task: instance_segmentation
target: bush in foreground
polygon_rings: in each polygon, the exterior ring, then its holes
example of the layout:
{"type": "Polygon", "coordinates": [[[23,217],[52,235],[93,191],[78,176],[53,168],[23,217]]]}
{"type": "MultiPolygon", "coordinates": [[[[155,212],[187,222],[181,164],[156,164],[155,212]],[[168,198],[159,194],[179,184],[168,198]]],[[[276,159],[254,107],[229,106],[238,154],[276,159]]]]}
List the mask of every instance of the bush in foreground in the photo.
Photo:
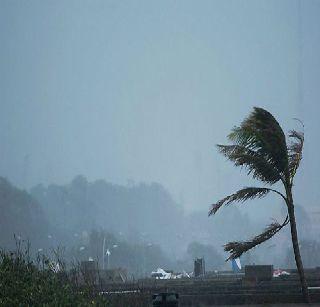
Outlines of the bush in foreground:
{"type": "Polygon", "coordinates": [[[28,249],[22,252],[19,247],[15,252],[0,251],[0,305],[4,306],[95,306],[108,305],[106,300],[96,291],[93,286],[87,285],[83,287],[78,286],[76,282],[70,279],[61,262],[53,262],[43,255],[39,255],[35,260],[31,260],[28,249]]]}

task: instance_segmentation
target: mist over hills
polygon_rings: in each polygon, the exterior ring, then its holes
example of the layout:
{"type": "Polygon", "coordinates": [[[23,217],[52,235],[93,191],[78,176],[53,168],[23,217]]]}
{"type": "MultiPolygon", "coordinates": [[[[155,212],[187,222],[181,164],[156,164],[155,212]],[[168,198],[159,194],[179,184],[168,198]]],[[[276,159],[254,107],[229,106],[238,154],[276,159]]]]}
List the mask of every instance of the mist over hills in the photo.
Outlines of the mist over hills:
{"type": "Polygon", "coordinates": [[[176,203],[169,193],[163,186],[157,183],[146,184],[142,183],[136,185],[120,186],[100,180],[89,182],[82,176],[76,176],[71,183],[65,186],[53,185],[46,187],[39,185],[31,189],[32,196],[41,204],[44,211],[50,218],[52,225],[67,233],[81,232],[101,228],[125,237],[131,241],[160,244],[171,256],[180,256],[190,242],[199,240],[206,244],[212,243],[221,246],[229,238],[238,238],[249,234],[253,227],[248,217],[235,208],[223,213],[214,220],[208,219],[206,210],[190,213],[186,213],[180,205],[176,203]],[[228,224],[239,224],[239,231],[235,234],[232,226],[228,228],[228,224]]]}
{"type": "Polygon", "coordinates": [[[31,238],[35,245],[35,247],[41,245],[45,242],[49,227],[47,218],[40,204],[28,193],[13,186],[4,178],[0,177],[0,207],[1,211],[0,218],[0,247],[12,248],[15,246],[14,235],[16,236],[16,239],[25,238],[31,238]]]}
{"type": "MultiPolygon", "coordinates": [[[[126,267],[131,274],[138,276],[147,275],[159,266],[181,271],[193,269],[193,258],[198,257],[205,257],[208,270],[230,268],[229,264],[224,262],[226,255],[223,250],[223,244],[229,241],[245,239],[259,232],[264,228],[235,206],[226,208],[213,218],[208,218],[206,210],[188,213],[175,201],[167,190],[159,183],[151,183],[129,184],[125,186],[117,185],[101,180],[90,182],[83,176],[77,176],[69,184],[63,185],[53,184],[46,186],[40,184],[32,188],[29,193],[18,189],[12,185],[4,178],[0,178],[1,233],[0,238],[0,247],[12,250],[18,240],[30,241],[32,249],[51,253],[53,248],[64,247],[64,256],[67,261],[86,260],[90,257],[101,263],[103,239],[106,239],[106,247],[111,250],[110,267],[126,267]]],[[[290,253],[290,243],[288,231],[285,231],[270,242],[261,246],[242,257],[244,263],[272,263],[276,265],[289,266],[293,263],[290,253]]],[[[311,251],[318,251],[318,242],[308,242],[303,245],[311,251]]],[[[305,211],[298,209],[298,214],[301,218],[301,222],[310,221],[305,211]]],[[[315,265],[317,261],[315,255],[309,265],[315,265]]],[[[302,239],[309,239],[304,231],[302,239]]]]}
{"type": "Polygon", "coordinates": [[[176,244],[179,239],[178,229],[182,229],[182,210],[173,200],[169,194],[161,185],[154,183],[149,185],[143,184],[128,187],[116,185],[100,180],[90,183],[82,176],[77,176],[71,183],[65,186],[50,185],[46,188],[40,185],[37,186],[31,190],[31,194],[41,204],[46,215],[50,216],[50,220],[53,226],[62,231],[69,234],[88,232],[92,229],[103,229],[125,237],[132,241],[143,242],[148,243],[153,242],[157,242],[169,248],[176,244]]]}

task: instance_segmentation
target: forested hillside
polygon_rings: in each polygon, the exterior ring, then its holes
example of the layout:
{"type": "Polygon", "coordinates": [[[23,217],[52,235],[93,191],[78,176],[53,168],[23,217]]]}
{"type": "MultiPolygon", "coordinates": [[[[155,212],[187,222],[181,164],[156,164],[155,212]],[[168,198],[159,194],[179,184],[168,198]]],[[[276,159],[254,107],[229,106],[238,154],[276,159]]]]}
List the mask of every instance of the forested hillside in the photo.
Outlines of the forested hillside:
{"type": "Polygon", "coordinates": [[[0,217],[0,246],[11,247],[15,246],[16,242],[22,240],[31,240],[35,246],[39,246],[46,241],[46,237],[48,232],[48,221],[45,214],[40,205],[33,197],[25,191],[20,190],[11,185],[5,178],[0,177],[0,208],[1,212],[0,217]]]}
{"type": "MultiPolygon", "coordinates": [[[[42,251],[49,254],[58,247],[67,261],[95,259],[101,264],[103,240],[111,253],[109,261],[110,267],[126,267],[130,273],[137,276],[146,275],[159,266],[179,270],[192,270],[194,258],[204,256],[209,270],[230,267],[224,261],[226,256],[223,251],[223,244],[229,240],[250,237],[255,231],[260,230],[259,225],[253,221],[245,214],[241,213],[237,207],[226,208],[222,214],[212,219],[207,218],[206,207],[199,211],[187,213],[174,200],[162,185],[156,183],[121,186],[101,180],[90,182],[84,176],[77,176],[69,184],[61,185],[37,186],[31,189],[30,194],[13,186],[5,178],[0,178],[1,233],[0,238],[0,247],[12,250],[17,243],[29,240],[33,251],[42,251]]],[[[244,262],[264,263],[269,261],[281,265],[289,264],[287,252],[290,243],[285,234],[272,243],[267,244],[243,257],[244,262]],[[279,241],[282,248],[277,248],[279,241]]]]}

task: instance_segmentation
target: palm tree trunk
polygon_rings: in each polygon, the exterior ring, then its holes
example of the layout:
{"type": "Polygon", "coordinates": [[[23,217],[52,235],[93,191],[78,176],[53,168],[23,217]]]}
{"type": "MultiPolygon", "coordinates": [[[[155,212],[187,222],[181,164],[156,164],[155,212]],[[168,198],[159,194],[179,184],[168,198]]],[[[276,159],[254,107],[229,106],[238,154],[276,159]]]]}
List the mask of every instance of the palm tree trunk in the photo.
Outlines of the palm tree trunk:
{"type": "Polygon", "coordinates": [[[305,300],[308,304],[310,302],[310,298],[309,296],[307,282],[305,277],[303,265],[300,253],[299,243],[298,238],[296,224],[294,209],[294,205],[293,204],[291,190],[288,196],[289,196],[288,211],[290,223],[291,233],[292,243],[294,252],[295,260],[299,276],[302,289],[302,293],[305,300]]]}

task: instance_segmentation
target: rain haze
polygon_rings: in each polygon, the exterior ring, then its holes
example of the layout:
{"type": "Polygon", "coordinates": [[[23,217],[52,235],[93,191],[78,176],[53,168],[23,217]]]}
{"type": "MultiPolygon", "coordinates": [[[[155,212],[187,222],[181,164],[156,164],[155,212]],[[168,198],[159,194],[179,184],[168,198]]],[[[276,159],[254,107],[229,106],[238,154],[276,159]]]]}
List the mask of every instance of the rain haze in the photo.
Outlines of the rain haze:
{"type": "MultiPolygon", "coordinates": [[[[0,174],[13,185],[28,192],[47,208],[53,201],[44,198],[39,185],[49,193],[51,187],[69,187],[76,177],[79,185],[103,182],[115,188],[137,195],[141,189],[162,191],[181,214],[176,220],[194,216],[213,225],[216,218],[207,218],[209,205],[238,189],[256,182],[218,153],[215,145],[227,143],[227,135],[235,125],[239,125],[255,106],[264,108],[274,115],[285,131],[301,127],[294,117],[304,121],[306,139],[302,164],[297,174],[295,190],[296,204],[303,206],[305,214],[312,214],[318,210],[320,166],[317,162],[319,122],[320,20],[320,1],[249,1],[48,1],[13,1],[1,0],[0,5],[0,174]]],[[[236,213],[251,221],[259,231],[265,226],[255,224],[261,220],[266,223],[283,215],[281,199],[271,196],[265,199],[240,205],[236,213]]],[[[86,230],[96,223],[101,227],[105,225],[100,210],[86,230]]],[[[137,222],[143,237],[143,222],[150,230],[154,221],[142,219],[137,222]]],[[[210,232],[203,233],[194,239],[210,244],[210,232]]],[[[218,221],[232,233],[239,231],[229,222],[218,221]]],[[[136,228],[135,222],[128,219],[127,233],[136,228]]],[[[181,229],[181,236],[191,230],[185,224],[181,229]]],[[[92,203],[99,202],[98,193],[93,193],[92,203]]],[[[188,241],[174,257],[181,257],[188,241]]],[[[224,256],[221,246],[225,238],[215,247],[224,256]]],[[[160,197],[155,201],[151,196],[146,203],[161,202],[160,197]]],[[[47,211],[49,221],[56,207],[47,211]]],[[[115,225],[110,231],[123,231],[115,225]]],[[[165,220],[160,209],[158,217],[165,220]]],[[[156,235],[145,240],[155,240],[156,235]]],[[[162,241],[161,246],[168,249],[162,241]]]]}

